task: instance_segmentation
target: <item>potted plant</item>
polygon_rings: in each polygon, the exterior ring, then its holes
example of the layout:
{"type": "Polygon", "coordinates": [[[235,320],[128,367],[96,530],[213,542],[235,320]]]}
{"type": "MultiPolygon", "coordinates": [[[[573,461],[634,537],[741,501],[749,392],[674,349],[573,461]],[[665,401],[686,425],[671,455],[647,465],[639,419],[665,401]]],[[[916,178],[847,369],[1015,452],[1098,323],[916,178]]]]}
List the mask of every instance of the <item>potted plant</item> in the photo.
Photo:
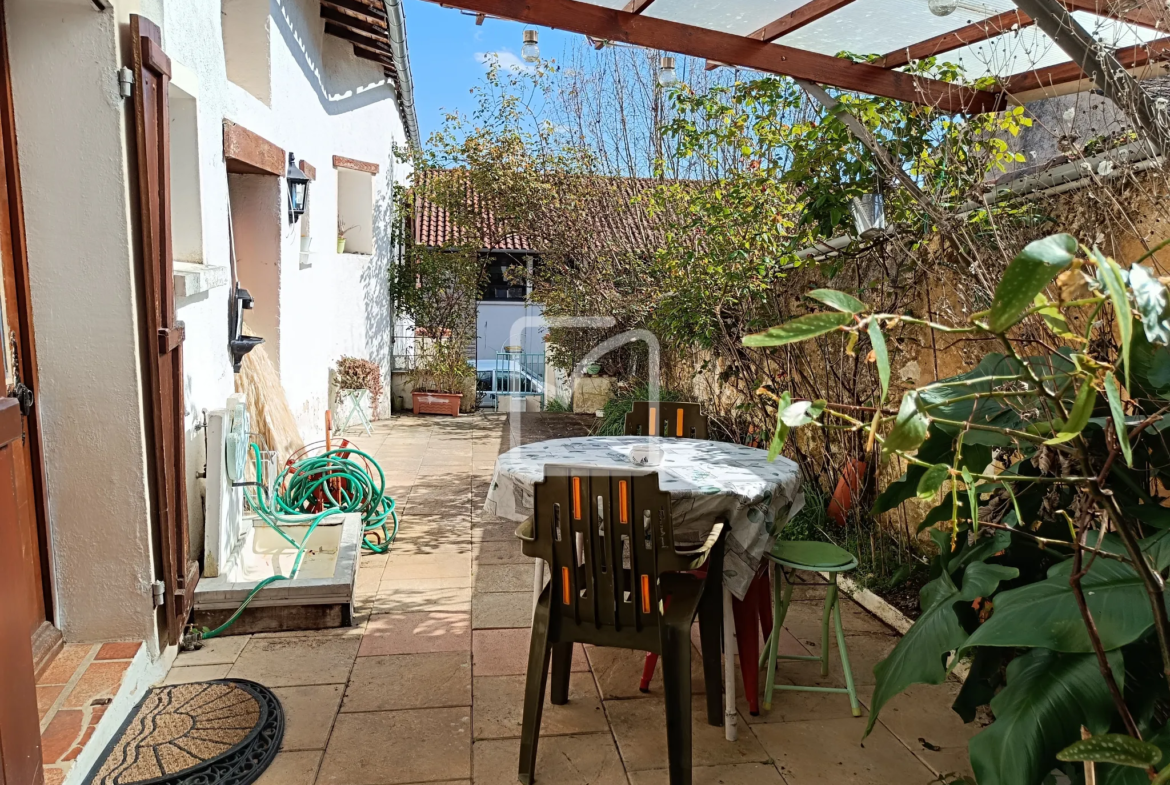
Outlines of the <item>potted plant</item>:
{"type": "Polygon", "coordinates": [[[462,402],[463,392],[468,381],[474,377],[474,371],[466,357],[466,346],[449,335],[433,337],[427,341],[411,376],[414,387],[412,394],[414,413],[419,414],[447,414],[458,417],[462,402]]]}
{"type": "Polygon", "coordinates": [[[338,387],[337,403],[341,403],[348,394],[364,391],[368,393],[371,413],[371,419],[377,419],[378,405],[383,392],[382,372],[379,364],[368,360],[343,355],[338,361],[335,381],[338,387]]]}
{"type": "Polygon", "coordinates": [[[346,239],[345,235],[350,231],[359,227],[355,225],[347,226],[339,219],[338,220],[337,254],[345,253],[346,239]]]}

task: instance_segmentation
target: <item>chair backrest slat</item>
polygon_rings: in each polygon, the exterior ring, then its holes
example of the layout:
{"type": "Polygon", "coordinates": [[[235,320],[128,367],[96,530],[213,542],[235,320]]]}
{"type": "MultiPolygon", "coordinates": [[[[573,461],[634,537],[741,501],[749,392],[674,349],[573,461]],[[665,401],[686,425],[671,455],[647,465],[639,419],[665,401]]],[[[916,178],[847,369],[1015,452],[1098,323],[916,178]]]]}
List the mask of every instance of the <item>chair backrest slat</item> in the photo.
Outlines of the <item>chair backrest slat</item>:
{"type": "Polygon", "coordinates": [[[699,403],[685,402],[660,402],[653,404],[647,401],[634,402],[632,411],[626,415],[624,434],[674,438],[675,437],[704,439],[708,438],[708,418],[702,414],[699,403]]]}
{"type": "Polygon", "coordinates": [[[656,473],[636,469],[608,471],[580,467],[548,466],[545,479],[534,487],[534,541],[525,544],[525,552],[549,562],[552,585],[551,612],[564,624],[602,628],[642,630],[659,626],[661,611],[659,581],[661,573],[689,568],[690,560],[675,553],[669,494],[660,490],[656,473]]]}

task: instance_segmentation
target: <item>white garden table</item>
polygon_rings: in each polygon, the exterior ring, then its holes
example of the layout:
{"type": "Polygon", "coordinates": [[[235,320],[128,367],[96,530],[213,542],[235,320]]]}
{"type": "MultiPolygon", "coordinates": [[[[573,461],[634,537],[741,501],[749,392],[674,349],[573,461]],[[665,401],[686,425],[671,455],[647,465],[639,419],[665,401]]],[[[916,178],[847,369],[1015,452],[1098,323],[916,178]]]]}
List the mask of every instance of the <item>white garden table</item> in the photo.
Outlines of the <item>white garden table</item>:
{"type": "MultiPolygon", "coordinates": [[[[702,543],[716,520],[728,521],[730,532],[725,541],[724,572],[725,731],[729,741],[736,738],[736,721],[734,675],[734,625],[730,608],[732,595],[743,600],[766,554],[771,550],[777,532],[804,504],[799,467],[784,457],[768,463],[765,450],[726,443],[692,439],[653,439],[663,456],[658,466],[641,467],[658,471],[660,489],[671,494],[676,546],[702,543]]],[[[568,465],[602,469],[631,469],[630,450],[651,440],[647,437],[621,436],[617,437],[580,437],[536,442],[511,449],[498,457],[484,508],[485,513],[521,523],[532,516],[534,507],[533,486],[543,480],[546,465],[568,465]]],[[[537,559],[534,580],[534,597],[538,597],[544,585],[544,563],[537,559]]]]}

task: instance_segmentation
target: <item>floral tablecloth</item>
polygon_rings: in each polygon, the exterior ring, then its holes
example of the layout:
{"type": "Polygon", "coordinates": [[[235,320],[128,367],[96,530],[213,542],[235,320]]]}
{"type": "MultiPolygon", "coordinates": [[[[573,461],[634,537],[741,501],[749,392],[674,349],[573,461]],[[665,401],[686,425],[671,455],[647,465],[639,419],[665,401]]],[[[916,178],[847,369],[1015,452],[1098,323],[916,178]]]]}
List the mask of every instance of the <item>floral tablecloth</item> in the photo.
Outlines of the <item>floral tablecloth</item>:
{"type": "MultiPolygon", "coordinates": [[[[701,542],[717,519],[728,519],[732,531],[726,542],[724,583],[734,595],[742,600],[766,553],[771,549],[777,533],[804,504],[799,467],[783,457],[769,464],[766,451],[739,445],[695,439],[659,439],[654,442],[664,453],[657,470],[661,489],[671,494],[676,543],[701,542]]],[[[546,464],[632,469],[629,454],[634,445],[646,445],[647,437],[623,436],[619,437],[586,437],[548,440],[517,447],[498,457],[484,509],[486,514],[521,522],[533,515],[533,486],[543,479],[546,464]]]]}

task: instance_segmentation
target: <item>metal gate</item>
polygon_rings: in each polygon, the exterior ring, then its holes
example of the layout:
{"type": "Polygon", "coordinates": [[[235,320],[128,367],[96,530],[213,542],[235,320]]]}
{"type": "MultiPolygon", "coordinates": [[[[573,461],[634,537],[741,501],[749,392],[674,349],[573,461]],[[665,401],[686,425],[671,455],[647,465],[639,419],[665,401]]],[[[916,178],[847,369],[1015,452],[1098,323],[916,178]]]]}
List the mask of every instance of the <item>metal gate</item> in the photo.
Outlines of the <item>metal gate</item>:
{"type": "Polygon", "coordinates": [[[545,390],[545,364],[546,358],[545,353],[497,352],[493,380],[493,390],[497,409],[507,409],[501,403],[503,398],[522,399],[526,405],[528,398],[537,398],[543,410],[545,390]]]}

